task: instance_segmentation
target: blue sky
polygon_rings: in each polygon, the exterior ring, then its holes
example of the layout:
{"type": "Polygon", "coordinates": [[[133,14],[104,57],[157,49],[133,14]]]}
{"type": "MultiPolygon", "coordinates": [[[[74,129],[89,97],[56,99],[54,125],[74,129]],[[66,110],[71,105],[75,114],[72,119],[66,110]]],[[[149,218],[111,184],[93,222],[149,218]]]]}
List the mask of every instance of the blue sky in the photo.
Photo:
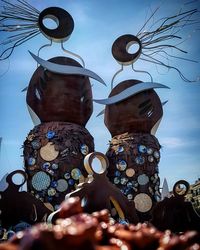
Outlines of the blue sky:
{"type": "MultiPolygon", "coordinates": [[[[92,0],[72,0],[64,1],[48,0],[39,1],[28,1],[40,10],[52,6],[57,6],[66,9],[73,17],[75,24],[74,30],[70,38],[65,44],[65,48],[80,55],[84,60],[87,68],[97,73],[107,84],[107,88],[92,79],[93,89],[93,97],[97,99],[107,97],[110,91],[110,83],[113,75],[120,67],[111,55],[111,46],[117,37],[124,34],[136,34],[155,8],[160,7],[154,20],[176,14],[181,9],[191,9],[200,6],[200,1],[188,1],[176,0],[160,1],[154,0],[150,1],[128,0],[123,1],[117,0],[102,1],[92,0]]],[[[162,101],[169,100],[164,107],[164,115],[156,135],[162,147],[161,152],[161,160],[159,165],[161,181],[166,177],[171,188],[178,179],[184,179],[191,183],[200,177],[200,114],[199,110],[200,88],[200,83],[185,83],[174,70],[158,69],[153,64],[138,61],[134,64],[136,69],[147,70],[151,73],[154,81],[170,86],[170,90],[161,89],[157,91],[162,101]]],[[[29,50],[36,54],[39,48],[49,42],[43,35],[39,35],[16,49],[8,60],[0,61],[0,137],[3,137],[0,158],[0,177],[4,174],[23,167],[23,159],[21,146],[29,131],[34,127],[26,107],[26,93],[20,91],[28,85],[30,79],[36,68],[36,64],[27,51],[29,50]]],[[[94,104],[94,113],[86,126],[95,139],[96,150],[105,153],[111,137],[104,124],[103,117],[95,117],[104,108],[98,104],[94,104]]],[[[199,26],[184,28],[180,35],[188,39],[180,46],[189,52],[185,57],[195,60],[200,61],[200,55],[199,26]]],[[[173,58],[173,63],[187,76],[194,79],[200,76],[200,64],[181,61],[173,58]]],[[[149,81],[148,75],[132,72],[131,67],[127,67],[115,80],[114,85],[125,79],[136,79],[144,81],[149,81]]],[[[58,44],[53,43],[52,48],[46,48],[41,51],[40,56],[45,59],[60,55],[65,55],[58,44]]],[[[179,56],[181,55],[172,51],[173,55],[179,56]]]]}

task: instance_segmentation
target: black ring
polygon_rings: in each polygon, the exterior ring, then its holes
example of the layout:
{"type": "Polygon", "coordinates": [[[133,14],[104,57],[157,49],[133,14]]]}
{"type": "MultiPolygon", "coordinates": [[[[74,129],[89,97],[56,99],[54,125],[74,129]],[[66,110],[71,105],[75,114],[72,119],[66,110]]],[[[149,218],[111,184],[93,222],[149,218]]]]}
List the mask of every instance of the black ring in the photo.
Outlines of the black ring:
{"type": "Polygon", "coordinates": [[[117,38],[114,42],[112,46],[112,53],[114,58],[119,62],[123,64],[130,63],[131,63],[138,58],[137,57],[140,55],[142,48],[142,46],[140,40],[135,36],[130,34],[126,34],[117,38]],[[137,52],[132,54],[127,52],[127,45],[132,42],[133,43],[137,43],[139,46],[139,48],[137,52]]]}
{"type": "Polygon", "coordinates": [[[6,177],[6,181],[7,181],[9,185],[14,185],[12,186],[20,187],[24,185],[27,180],[27,176],[25,172],[22,170],[16,170],[12,172],[6,177]],[[16,174],[21,174],[24,178],[24,179],[21,184],[15,184],[12,179],[12,177],[16,174]]]}
{"type": "Polygon", "coordinates": [[[50,7],[45,9],[40,13],[38,21],[38,25],[40,29],[44,35],[51,39],[61,40],[65,40],[66,38],[70,36],[74,28],[74,22],[72,17],[68,12],[61,8],[57,7],[50,7]],[[54,29],[49,29],[43,24],[43,20],[48,17],[54,19],[54,18],[58,20],[58,27],[54,29]]]}
{"type": "Polygon", "coordinates": [[[176,182],[173,187],[173,194],[177,197],[184,196],[188,193],[190,186],[188,182],[184,180],[180,180],[176,182]],[[182,194],[180,194],[176,191],[176,187],[181,184],[182,184],[186,187],[185,193],[184,191],[182,194]]]}

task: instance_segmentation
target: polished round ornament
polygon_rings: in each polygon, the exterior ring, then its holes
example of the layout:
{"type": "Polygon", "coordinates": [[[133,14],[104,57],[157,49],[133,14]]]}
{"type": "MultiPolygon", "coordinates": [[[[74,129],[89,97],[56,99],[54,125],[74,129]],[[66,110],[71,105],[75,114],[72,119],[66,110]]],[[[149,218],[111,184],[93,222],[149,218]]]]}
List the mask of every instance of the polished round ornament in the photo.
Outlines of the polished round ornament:
{"type": "Polygon", "coordinates": [[[123,171],[127,168],[127,164],[125,160],[118,160],[117,164],[116,165],[117,169],[121,171],[123,171]]]}
{"type": "Polygon", "coordinates": [[[50,139],[54,138],[55,134],[55,132],[53,131],[48,131],[46,135],[47,138],[50,139]]]}
{"type": "Polygon", "coordinates": [[[135,159],[136,164],[141,165],[143,165],[145,162],[145,158],[142,156],[137,156],[135,159]]]}
{"type": "Polygon", "coordinates": [[[132,182],[128,182],[127,184],[127,188],[133,188],[133,183],[132,182]]]}
{"type": "Polygon", "coordinates": [[[126,185],[128,181],[129,180],[125,177],[123,177],[120,179],[120,183],[123,185],[126,185]]]}
{"type": "Polygon", "coordinates": [[[117,177],[121,176],[121,175],[120,171],[115,171],[115,176],[117,177]]]}
{"type": "Polygon", "coordinates": [[[151,155],[149,155],[148,158],[147,158],[150,163],[152,163],[154,161],[154,157],[151,155]]]}
{"type": "Polygon", "coordinates": [[[115,177],[114,180],[114,184],[119,184],[120,182],[120,178],[119,177],[115,177]]]}
{"type": "Polygon", "coordinates": [[[59,165],[57,163],[53,163],[51,167],[52,167],[53,171],[54,170],[58,169],[59,165]]]}
{"type": "Polygon", "coordinates": [[[67,180],[71,178],[71,176],[69,172],[67,172],[64,174],[64,178],[67,180]]]}
{"type": "Polygon", "coordinates": [[[141,174],[143,175],[139,175],[137,180],[138,180],[139,185],[146,185],[149,181],[149,177],[145,174],[141,174]]]}
{"type": "Polygon", "coordinates": [[[50,182],[51,180],[49,176],[49,175],[42,171],[40,171],[36,173],[33,177],[31,182],[34,189],[38,191],[41,191],[46,189],[50,186],[50,182]]]}
{"type": "Polygon", "coordinates": [[[117,151],[119,152],[117,153],[122,153],[124,151],[124,147],[123,146],[119,146],[117,151]]]}
{"type": "Polygon", "coordinates": [[[36,161],[36,159],[32,157],[28,158],[28,165],[31,166],[35,165],[36,161]]]}
{"type": "Polygon", "coordinates": [[[47,192],[48,196],[54,196],[56,193],[56,189],[52,187],[50,188],[49,188],[47,192]]]}
{"type": "Polygon", "coordinates": [[[152,207],[152,201],[150,197],[150,196],[145,193],[139,193],[141,194],[137,194],[134,199],[135,206],[138,211],[144,213],[149,211],[152,207]]]}
{"type": "Polygon", "coordinates": [[[75,182],[73,179],[69,179],[68,182],[69,185],[72,186],[76,183],[75,182]]]}
{"type": "Polygon", "coordinates": [[[138,151],[141,153],[146,153],[147,151],[147,149],[145,145],[139,145],[138,147],[138,151]]]}
{"type": "Polygon", "coordinates": [[[126,175],[129,177],[133,177],[135,174],[135,170],[131,168],[127,168],[126,171],[126,175]]]}
{"type": "Polygon", "coordinates": [[[40,148],[40,155],[43,160],[47,161],[51,161],[55,159],[56,159],[59,154],[59,153],[60,152],[55,150],[55,146],[52,142],[48,142],[46,145],[40,148]]]}
{"type": "Polygon", "coordinates": [[[153,153],[153,149],[151,148],[147,148],[147,154],[150,155],[153,153]]]}
{"type": "Polygon", "coordinates": [[[89,149],[87,145],[86,144],[82,144],[80,148],[80,150],[83,155],[87,155],[89,153],[89,149]]]}
{"type": "Polygon", "coordinates": [[[38,140],[33,140],[31,143],[33,149],[37,150],[38,149],[41,147],[40,141],[38,140]]]}
{"type": "Polygon", "coordinates": [[[154,151],[154,153],[153,154],[156,159],[159,159],[160,158],[160,154],[159,151],[154,151]]]}
{"type": "Polygon", "coordinates": [[[56,186],[57,188],[58,183],[57,185],[57,181],[52,181],[51,183],[51,187],[55,188],[56,186]]]}
{"type": "Polygon", "coordinates": [[[128,194],[127,196],[128,200],[132,200],[133,199],[133,195],[132,194],[128,194]]]}
{"type": "Polygon", "coordinates": [[[43,162],[42,169],[45,170],[46,170],[50,168],[51,164],[49,162],[45,162],[44,164],[43,162]]]}
{"type": "Polygon", "coordinates": [[[79,180],[79,179],[82,174],[80,170],[81,169],[75,168],[73,169],[72,169],[71,173],[71,177],[75,180],[79,180]]]}
{"type": "Polygon", "coordinates": [[[64,179],[60,179],[57,181],[57,185],[56,190],[60,192],[65,192],[68,188],[68,184],[66,180],[64,179]]]}

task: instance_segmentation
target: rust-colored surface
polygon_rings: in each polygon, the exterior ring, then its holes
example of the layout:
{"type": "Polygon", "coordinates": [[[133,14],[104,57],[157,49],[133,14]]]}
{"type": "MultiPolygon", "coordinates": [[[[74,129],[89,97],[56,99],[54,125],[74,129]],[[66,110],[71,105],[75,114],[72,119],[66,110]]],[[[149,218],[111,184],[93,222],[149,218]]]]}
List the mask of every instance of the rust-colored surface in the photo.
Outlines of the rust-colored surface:
{"type": "Polygon", "coordinates": [[[6,179],[8,186],[6,190],[0,193],[1,198],[0,201],[1,215],[0,213],[1,226],[8,228],[11,226],[15,225],[21,221],[24,221],[28,223],[33,224],[39,222],[43,220],[45,216],[49,215],[51,211],[39,200],[29,193],[24,191],[20,192],[19,190],[26,180],[20,185],[15,185],[17,184],[13,183],[12,178],[15,174],[21,174],[25,176],[26,176],[25,172],[21,170],[15,170],[8,175],[6,179]]]}
{"type": "MultiPolygon", "coordinates": [[[[118,103],[106,106],[105,112],[105,116],[104,121],[106,126],[110,132],[112,136],[119,135],[127,132],[130,133],[149,133],[158,120],[162,117],[163,112],[162,105],[158,96],[155,91],[151,89],[152,90],[146,90],[118,103]],[[151,116],[148,116],[148,111],[152,110],[151,116]]],[[[132,86],[141,82],[142,81],[136,80],[127,80],[118,84],[111,92],[110,97],[119,93],[127,88],[132,86]]]]}
{"type": "Polygon", "coordinates": [[[80,181],[78,177],[73,178],[73,171],[80,171],[80,177],[84,179],[88,175],[83,165],[83,161],[86,154],[94,151],[94,145],[93,138],[87,130],[87,129],[79,125],[66,122],[49,122],[47,123],[43,123],[37,126],[32,130],[31,130],[24,143],[24,152],[25,170],[28,176],[27,185],[28,191],[33,193],[35,196],[40,198],[44,202],[50,202],[53,206],[57,204],[58,205],[64,200],[66,193],[73,191],[80,181]],[[50,179],[51,184],[46,186],[41,191],[35,190],[32,183],[34,176],[39,172],[50,179]],[[57,184],[61,181],[67,185],[66,189],[61,192],[57,190],[57,184]],[[53,188],[54,193],[56,189],[56,194],[48,194],[52,189],[52,183],[54,183],[53,188]],[[52,133],[55,135],[51,138],[47,138],[48,133],[52,133]],[[80,149],[84,145],[87,149],[85,152],[80,149]]]}
{"type": "MultiPolygon", "coordinates": [[[[40,65],[34,73],[30,81],[27,93],[27,104],[31,107],[41,120],[41,122],[58,121],[65,121],[75,123],[80,125],[85,126],[91,115],[93,110],[92,98],[92,94],[90,82],[88,77],[83,76],[71,75],[66,75],[56,74],[48,71],[44,71],[44,70],[40,65]]],[[[56,57],[49,60],[50,61],[58,64],[76,66],[81,67],[81,65],[73,59],[65,57],[56,57]]]]}

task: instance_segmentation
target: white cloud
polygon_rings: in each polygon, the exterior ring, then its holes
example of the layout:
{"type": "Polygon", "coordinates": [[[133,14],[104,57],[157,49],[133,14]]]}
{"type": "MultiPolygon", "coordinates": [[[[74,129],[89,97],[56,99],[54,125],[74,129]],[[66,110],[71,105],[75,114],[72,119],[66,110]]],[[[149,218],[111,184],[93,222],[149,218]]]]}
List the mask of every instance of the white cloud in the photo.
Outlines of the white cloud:
{"type": "MultiPolygon", "coordinates": [[[[187,146],[187,142],[177,137],[164,137],[160,139],[161,146],[162,144],[164,147],[171,148],[177,148],[187,146]]],[[[190,144],[191,146],[191,143],[190,144]]]]}

